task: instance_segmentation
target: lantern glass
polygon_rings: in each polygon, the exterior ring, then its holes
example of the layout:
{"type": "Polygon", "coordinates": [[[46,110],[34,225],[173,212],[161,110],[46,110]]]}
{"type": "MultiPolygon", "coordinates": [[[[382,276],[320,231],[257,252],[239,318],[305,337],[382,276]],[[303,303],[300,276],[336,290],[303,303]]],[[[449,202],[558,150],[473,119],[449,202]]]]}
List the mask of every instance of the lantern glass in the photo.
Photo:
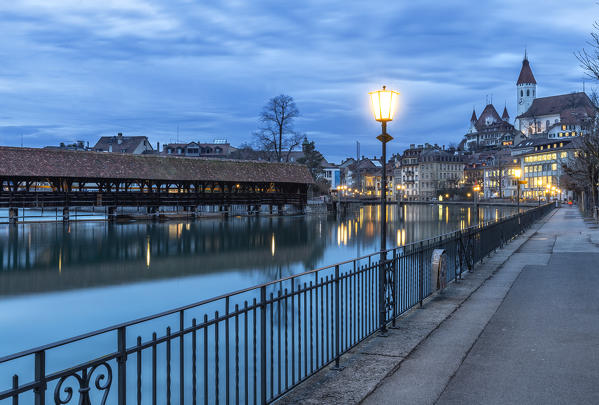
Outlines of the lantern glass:
{"type": "Polygon", "coordinates": [[[521,176],[521,169],[515,169],[514,172],[514,176],[519,179],[521,176]]]}
{"type": "Polygon", "coordinates": [[[383,89],[369,93],[373,110],[375,120],[381,122],[385,122],[393,120],[397,105],[399,93],[391,90],[387,90],[383,85],[383,89]]]}

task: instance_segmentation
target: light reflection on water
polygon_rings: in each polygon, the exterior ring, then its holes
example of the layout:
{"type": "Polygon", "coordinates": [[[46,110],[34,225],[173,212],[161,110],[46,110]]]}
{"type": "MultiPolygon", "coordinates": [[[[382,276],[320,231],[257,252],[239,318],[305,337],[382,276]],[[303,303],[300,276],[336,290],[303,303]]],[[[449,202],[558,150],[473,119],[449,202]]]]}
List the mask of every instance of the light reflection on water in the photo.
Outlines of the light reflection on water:
{"type": "MultiPolygon", "coordinates": [[[[3,332],[0,336],[0,356],[150,314],[159,312],[274,279],[375,252],[380,244],[380,206],[364,206],[341,220],[329,216],[283,217],[237,217],[226,220],[208,219],[192,222],[110,224],[103,222],[86,222],[27,224],[15,226],[0,225],[0,322],[3,332]]],[[[387,247],[398,246],[475,225],[476,215],[472,207],[431,205],[388,206],[387,247]]],[[[515,211],[508,208],[481,208],[477,220],[493,220],[515,211]]]]}

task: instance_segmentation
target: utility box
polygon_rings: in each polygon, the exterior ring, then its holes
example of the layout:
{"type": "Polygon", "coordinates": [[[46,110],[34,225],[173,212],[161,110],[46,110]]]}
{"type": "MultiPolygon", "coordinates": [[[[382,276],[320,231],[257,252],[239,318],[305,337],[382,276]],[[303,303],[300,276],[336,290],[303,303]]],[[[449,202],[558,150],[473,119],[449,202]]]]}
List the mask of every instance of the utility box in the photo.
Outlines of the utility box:
{"type": "Polygon", "coordinates": [[[445,288],[447,283],[447,255],[445,249],[434,249],[432,255],[431,278],[431,289],[434,293],[434,291],[441,290],[445,288]]]}

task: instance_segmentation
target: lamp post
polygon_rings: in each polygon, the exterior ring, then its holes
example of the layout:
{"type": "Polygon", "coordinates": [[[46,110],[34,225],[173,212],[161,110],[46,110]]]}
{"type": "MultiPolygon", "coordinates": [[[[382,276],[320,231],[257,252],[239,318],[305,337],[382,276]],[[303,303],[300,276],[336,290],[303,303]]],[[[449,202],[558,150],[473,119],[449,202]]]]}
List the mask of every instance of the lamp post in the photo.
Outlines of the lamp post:
{"type": "Polygon", "coordinates": [[[382,90],[374,91],[369,93],[375,120],[381,122],[382,132],[377,138],[382,143],[382,166],[381,199],[381,240],[379,270],[379,314],[380,332],[384,335],[387,331],[386,324],[387,288],[393,288],[393,281],[387,282],[386,247],[386,194],[387,190],[386,167],[386,143],[394,139],[387,132],[387,122],[392,121],[394,116],[399,93],[391,90],[387,90],[385,85],[382,90]]]}
{"type": "Polygon", "coordinates": [[[520,192],[521,180],[521,176],[522,174],[521,169],[515,169],[514,172],[514,176],[517,180],[517,204],[518,214],[520,211],[520,192]]]}

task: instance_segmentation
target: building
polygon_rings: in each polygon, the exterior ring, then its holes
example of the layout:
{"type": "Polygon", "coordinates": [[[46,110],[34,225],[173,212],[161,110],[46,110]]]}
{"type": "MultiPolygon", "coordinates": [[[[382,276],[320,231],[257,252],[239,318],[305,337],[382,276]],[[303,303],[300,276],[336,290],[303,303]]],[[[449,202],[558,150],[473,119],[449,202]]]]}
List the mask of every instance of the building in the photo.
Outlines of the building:
{"type": "Polygon", "coordinates": [[[495,108],[492,104],[487,104],[478,118],[476,117],[476,113],[474,109],[471,116],[469,131],[464,136],[461,145],[461,149],[469,151],[476,151],[510,146],[522,140],[522,134],[513,125],[509,123],[509,115],[505,106],[501,118],[495,108]]]}
{"type": "Polygon", "coordinates": [[[507,198],[511,199],[517,197],[517,180],[515,171],[521,168],[521,159],[511,155],[510,151],[506,150],[502,150],[497,152],[483,167],[483,186],[484,198],[507,198]]]}
{"type": "Polygon", "coordinates": [[[442,146],[427,144],[420,145],[411,144],[409,149],[405,150],[398,160],[399,164],[394,169],[395,192],[400,187],[406,200],[428,200],[437,197],[440,191],[457,188],[464,178],[464,164],[460,155],[454,149],[446,150],[442,146]]]}
{"type": "Polygon", "coordinates": [[[341,174],[340,167],[335,164],[326,162],[326,159],[322,165],[323,172],[322,174],[323,178],[330,182],[330,190],[336,190],[341,183],[341,174]]]}
{"type": "Polygon", "coordinates": [[[424,149],[423,145],[419,145],[411,144],[409,149],[405,150],[398,160],[398,163],[394,170],[395,184],[400,186],[402,189],[404,198],[407,200],[418,200],[420,195],[419,170],[419,165],[420,155],[424,149]]]}
{"type": "Polygon", "coordinates": [[[153,149],[147,137],[145,136],[123,136],[122,133],[118,133],[117,136],[104,136],[100,138],[92,149],[98,152],[127,153],[125,154],[143,154],[152,153],[153,149]]]}
{"type": "MultiPolygon", "coordinates": [[[[519,158],[521,162],[523,179],[526,180],[526,184],[522,185],[521,195],[523,198],[534,199],[544,198],[547,186],[553,186],[560,187],[560,178],[564,174],[563,165],[568,163],[570,159],[574,158],[578,152],[579,146],[579,138],[551,139],[537,138],[524,141],[514,148],[512,155],[519,158]]],[[[563,197],[567,197],[564,193],[563,197]]]]}
{"type": "Polygon", "coordinates": [[[165,144],[162,154],[170,156],[198,157],[219,158],[227,158],[235,149],[225,140],[214,140],[214,142],[210,143],[191,142],[187,143],[177,143],[165,144]]]}
{"type": "Polygon", "coordinates": [[[427,147],[420,153],[418,171],[420,175],[420,182],[419,180],[420,191],[419,195],[420,199],[429,200],[438,197],[439,193],[451,189],[457,189],[464,175],[464,164],[461,157],[456,153],[450,152],[437,147],[427,147]]]}
{"type": "Polygon", "coordinates": [[[536,93],[537,84],[528,60],[526,54],[525,55],[517,82],[517,114],[515,122],[516,127],[527,136],[531,136],[542,133],[545,137],[558,138],[582,135],[588,130],[588,120],[597,116],[597,109],[586,93],[580,92],[537,98],[536,93]]]}

